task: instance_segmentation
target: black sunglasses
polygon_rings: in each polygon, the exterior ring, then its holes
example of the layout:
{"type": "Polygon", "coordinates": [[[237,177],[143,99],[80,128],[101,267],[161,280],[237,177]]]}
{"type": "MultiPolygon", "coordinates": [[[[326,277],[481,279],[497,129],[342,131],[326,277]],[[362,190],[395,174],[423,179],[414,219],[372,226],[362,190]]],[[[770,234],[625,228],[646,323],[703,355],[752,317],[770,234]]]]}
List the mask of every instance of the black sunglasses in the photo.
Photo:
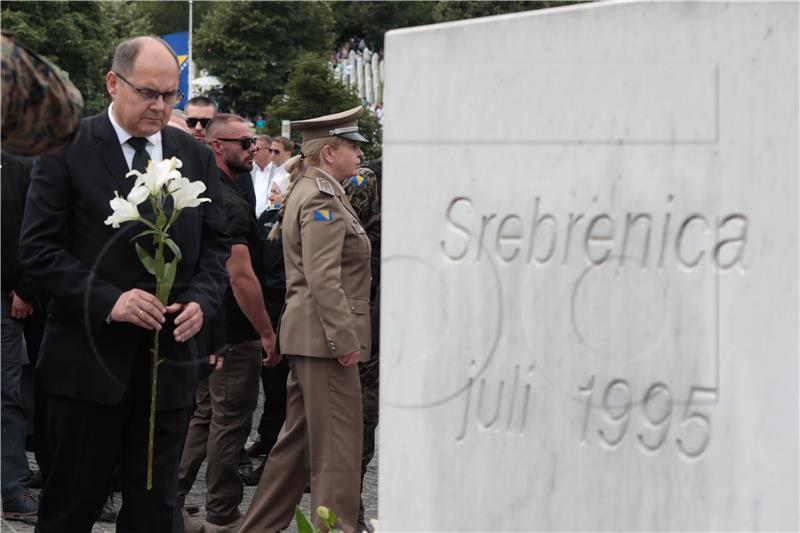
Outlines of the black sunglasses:
{"type": "Polygon", "coordinates": [[[237,138],[233,139],[229,138],[217,138],[216,140],[220,141],[233,142],[239,142],[242,149],[246,150],[255,145],[257,141],[256,137],[243,137],[241,138],[237,138]]]}
{"type": "Polygon", "coordinates": [[[119,73],[114,71],[115,75],[129,86],[141,97],[146,100],[155,101],[160,97],[162,97],[166,105],[173,105],[181,101],[183,97],[182,93],[179,89],[173,90],[175,91],[160,92],[147,88],[140,88],[134,85],[119,73]]]}
{"type": "Polygon", "coordinates": [[[185,118],[188,128],[194,128],[199,122],[202,128],[206,128],[211,119],[212,118],[185,118]]]}

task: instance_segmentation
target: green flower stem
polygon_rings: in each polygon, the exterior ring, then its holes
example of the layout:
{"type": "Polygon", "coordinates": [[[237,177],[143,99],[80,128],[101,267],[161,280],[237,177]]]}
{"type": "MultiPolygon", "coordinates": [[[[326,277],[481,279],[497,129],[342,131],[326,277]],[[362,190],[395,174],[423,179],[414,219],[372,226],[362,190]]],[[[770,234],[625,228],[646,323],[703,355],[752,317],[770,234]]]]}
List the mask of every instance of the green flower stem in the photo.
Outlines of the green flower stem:
{"type": "MultiPolygon", "coordinates": [[[[159,357],[159,345],[160,331],[156,331],[154,337],[152,353],[152,369],[150,399],[150,406],[149,429],[147,459],[147,490],[152,490],[153,464],[154,439],[156,408],[157,388],[159,357]]],[[[159,230],[160,233],[156,234],[157,243],[158,245],[155,257],[155,264],[164,264],[163,258],[164,236],[163,230],[159,230]]],[[[162,281],[159,276],[156,276],[156,295],[160,294],[162,281]]],[[[167,302],[166,294],[160,302],[166,306],[167,302]]]]}
{"type": "Polygon", "coordinates": [[[169,221],[168,222],[165,227],[163,231],[166,233],[175,221],[179,215],[180,211],[176,209],[174,209],[169,221]]]}

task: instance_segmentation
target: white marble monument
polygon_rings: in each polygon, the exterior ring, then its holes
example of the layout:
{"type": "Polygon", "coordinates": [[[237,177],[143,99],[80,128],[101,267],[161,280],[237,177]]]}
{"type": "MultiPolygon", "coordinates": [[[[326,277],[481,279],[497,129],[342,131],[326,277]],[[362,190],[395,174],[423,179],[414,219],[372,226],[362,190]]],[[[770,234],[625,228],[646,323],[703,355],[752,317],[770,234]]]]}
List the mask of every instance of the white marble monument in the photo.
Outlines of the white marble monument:
{"type": "Polygon", "coordinates": [[[386,68],[384,148],[379,516],[384,531],[657,530],[798,530],[798,5],[798,2],[618,2],[596,3],[389,32],[386,37],[386,68]]]}

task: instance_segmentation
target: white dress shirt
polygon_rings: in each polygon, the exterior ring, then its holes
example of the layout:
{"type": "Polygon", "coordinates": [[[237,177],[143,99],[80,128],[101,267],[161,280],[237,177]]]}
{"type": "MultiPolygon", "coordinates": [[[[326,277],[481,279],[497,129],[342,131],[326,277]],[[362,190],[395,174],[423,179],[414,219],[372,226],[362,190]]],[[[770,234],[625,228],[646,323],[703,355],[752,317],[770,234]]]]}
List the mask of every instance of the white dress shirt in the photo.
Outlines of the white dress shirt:
{"type": "Polygon", "coordinates": [[[255,216],[259,217],[262,212],[266,209],[269,203],[269,196],[271,184],[270,175],[271,163],[262,169],[258,164],[254,162],[251,174],[255,196],[255,216]]]}
{"type": "MultiPolygon", "coordinates": [[[[132,162],[135,152],[134,147],[127,142],[133,135],[129,133],[118,124],[113,113],[113,102],[109,107],[108,112],[109,118],[118,138],[129,170],[132,168],[132,162]]],[[[163,157],[161,137],[161,132],[159,131],[145,138],[148,142],[145,148],[150,157],[150,160],[156,163],[161,161],[163,157]]]]}

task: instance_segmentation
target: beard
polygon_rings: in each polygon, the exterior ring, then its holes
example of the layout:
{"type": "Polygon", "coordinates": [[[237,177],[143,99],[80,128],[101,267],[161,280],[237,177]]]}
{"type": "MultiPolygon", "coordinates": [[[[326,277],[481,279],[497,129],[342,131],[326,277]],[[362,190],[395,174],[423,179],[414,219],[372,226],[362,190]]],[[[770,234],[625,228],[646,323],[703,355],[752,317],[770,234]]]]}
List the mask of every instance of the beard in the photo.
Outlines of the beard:
{"type": "Polygon", "coordinates": [[[229,168],[238,174],[246,173],[251,171],[253,166],[252,162],[249,162],[241,160],[227,160],[226,163],[229,168]]]}

